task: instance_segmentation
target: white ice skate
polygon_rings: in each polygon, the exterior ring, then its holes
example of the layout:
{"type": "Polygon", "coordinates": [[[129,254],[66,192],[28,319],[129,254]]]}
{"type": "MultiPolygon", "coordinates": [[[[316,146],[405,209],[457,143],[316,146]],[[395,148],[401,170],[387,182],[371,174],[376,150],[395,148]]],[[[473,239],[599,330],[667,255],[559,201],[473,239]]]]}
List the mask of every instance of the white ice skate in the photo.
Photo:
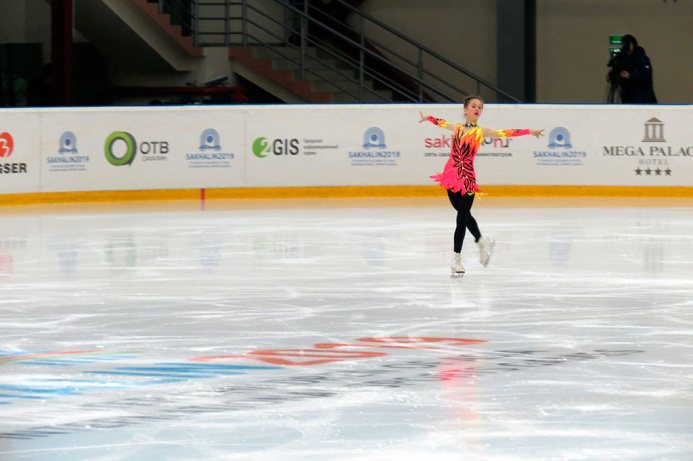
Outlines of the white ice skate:
{"type": "Polygon", "coordinates": [[[495,241],[483,236],[476,242],[479,247],[480,251],[480,262],[483,266],[487,266],[491,256],[495,242],[495,241]]]}
{"type": "Polygon", "coordinates": [[[454,253],[451,263],[451,276],[458,277],[462,276],[466,272],[461,262],[461,257],[460,253],[454,253]]]}

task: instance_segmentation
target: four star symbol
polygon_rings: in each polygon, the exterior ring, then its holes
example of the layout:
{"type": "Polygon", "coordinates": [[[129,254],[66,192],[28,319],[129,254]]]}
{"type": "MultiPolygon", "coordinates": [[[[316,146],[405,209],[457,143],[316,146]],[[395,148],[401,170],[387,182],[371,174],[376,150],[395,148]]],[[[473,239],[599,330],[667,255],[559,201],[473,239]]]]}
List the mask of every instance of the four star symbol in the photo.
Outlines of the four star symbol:
{"type": "Polygon", "coordinates": [[[639,167],[634,170],[636,176],[653,176],[651,175],[660,176],[672,176],[672,170],[669,168],[663,169],[659,168],[655,169],[648,168],[643,170],[639,167]]]}

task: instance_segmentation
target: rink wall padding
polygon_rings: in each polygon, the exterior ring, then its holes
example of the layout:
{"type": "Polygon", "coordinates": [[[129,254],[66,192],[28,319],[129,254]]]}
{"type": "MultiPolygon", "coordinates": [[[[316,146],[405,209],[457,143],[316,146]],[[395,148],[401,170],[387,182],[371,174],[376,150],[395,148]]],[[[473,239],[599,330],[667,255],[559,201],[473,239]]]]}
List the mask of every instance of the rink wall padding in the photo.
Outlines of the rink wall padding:
{"type": "MultiPolygon", "coordinates": [[[[456,122],[463,120],[461,104],[403,104],[399,105],[305,105],[169,106],[17,109],[0,109],[0,190],[5,204],[93,201],[168,200],[382,196],[436,196],[443,192],[429,177],[441,171],[449,156],[452,133],[420,120],[419,112],[456,122]]],[[[486,139],[476,159],[477,179],[485,193],[502,196],[693,196],[693,106],[557,105],[519,105],[487,104],[480,125],[496,129],[519,128],[545,129],[545,138],[528,136],[506,139],[486,139]]]]}
{"type": "MultiPolygon", "coordinates": [[[[4,194],[2,205],[25,205],[69,203],[151,201],[165,201],[183,200],[190,201],[252,199],[274,199],[347,198],[370,197],[376,198],[439,197],[447,203],[446,191],[437,186],[347,186],[345,187],[298,187],[276,188],[194,189],[111,191],[46,193],[4,194]]],[[[639,187],[617,186],[488,186],[483,189],[491,197],[620,197],[633,198],[642,197],[693,198],[693,187],[639,187]]]]}

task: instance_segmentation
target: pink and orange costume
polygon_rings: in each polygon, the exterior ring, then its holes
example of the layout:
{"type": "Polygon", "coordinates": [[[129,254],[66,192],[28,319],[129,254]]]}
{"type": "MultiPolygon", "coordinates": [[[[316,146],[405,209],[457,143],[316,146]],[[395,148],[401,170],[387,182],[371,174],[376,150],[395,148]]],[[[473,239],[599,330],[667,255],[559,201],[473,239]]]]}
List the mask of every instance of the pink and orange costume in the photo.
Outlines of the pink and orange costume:
{"type": "MultiPolygon", "coordinates": [[[[485,138],[505,138],[521,136],[530,134],[530,129],[521,129],[495,130],[480,127],[475,124],[460,124],[454,129],[451,153],[442,173],[430,177],[443,187],[452,191],[464,194],[475,194],[481,192],[477,184],[474,168],[474,160],[481,145],[485,138]]],[[[438,126],[444,128],[449,124],[445,120],[429,116],[428,120],[438,126]]]]}

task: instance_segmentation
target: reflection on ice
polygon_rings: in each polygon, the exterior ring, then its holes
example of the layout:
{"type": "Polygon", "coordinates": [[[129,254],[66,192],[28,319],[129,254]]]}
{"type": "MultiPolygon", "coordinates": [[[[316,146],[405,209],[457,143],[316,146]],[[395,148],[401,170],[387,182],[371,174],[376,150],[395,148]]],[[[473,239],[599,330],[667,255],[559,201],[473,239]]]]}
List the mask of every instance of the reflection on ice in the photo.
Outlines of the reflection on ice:
{"type": "Polygon", "coordinates": [[[693,452],[692,348],[693,213],[690,208],[548,208],[479,206],[475,212],[484,232],[498,241],[490,266],[481,267],[475,245],[462,248],[468,273],[461,280],[448,277],[453,213],[443,200],[425,205],[371,207],[237,208],[197,211],[4,214],[0,242],[0,363],[1,459],[315,459],[461,459],[690,459],[693,452]]]}

